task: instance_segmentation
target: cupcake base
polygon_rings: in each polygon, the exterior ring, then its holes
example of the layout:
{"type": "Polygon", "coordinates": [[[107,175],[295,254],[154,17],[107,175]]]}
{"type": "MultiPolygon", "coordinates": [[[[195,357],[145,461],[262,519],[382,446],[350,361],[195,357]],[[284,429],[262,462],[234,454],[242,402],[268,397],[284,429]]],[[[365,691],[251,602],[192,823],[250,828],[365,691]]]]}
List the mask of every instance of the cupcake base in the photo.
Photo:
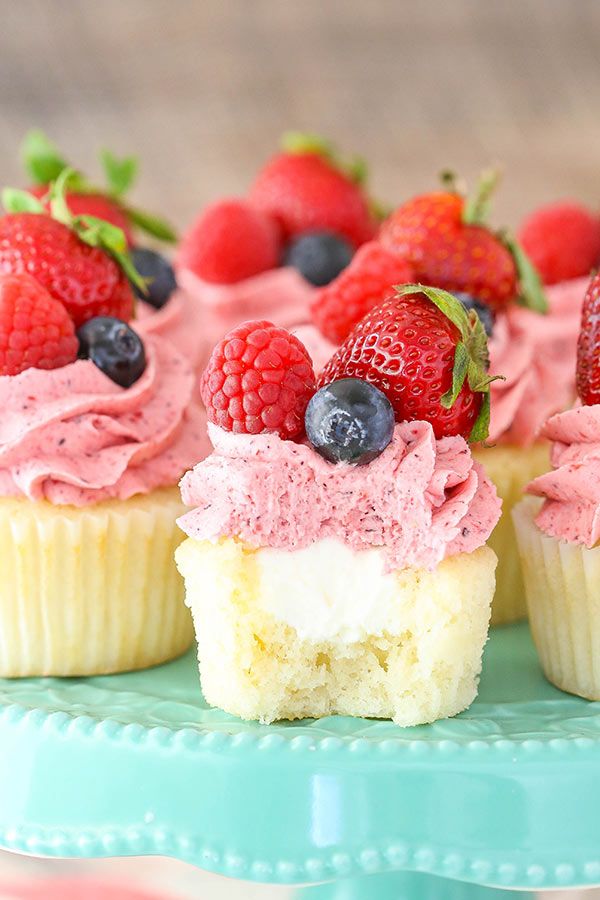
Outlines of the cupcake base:
{"type": "Polygon", "coordinates": [[[175,522],[184,509],[176,487],[158,490],[123,501],[108,501],[81,508],[13,498],[0,498],[0,676],[82,676],[145,668],[183,654],[193,639],[191,618],[183,602],[183,585],[173,561],[173,554],[182,537],[175,522]]]}
{"type": "Polygon", "coordinates": [[[539,498],[525,498],[515,509],[513,514],[522,561],[531,630],[543,670],[548,680],[564,691],[592,700],[600,700],[600,546],[589,550],[584,546],[550,537],[540,530],[534,520],[542,502],[539,498]]]}
{"type": "Polygon", "coordinates": [[[503,502],[502,515],[488,541],[488,545],[494,550],[498,558],[498,565],[496,573],[496,590],[492,606],[491,626],[502,625],[521,620],[527,616],[524,584],[514,526],[511,514],[513,507],[522,499],[525,486],[534,478],[549,469],[549,448],[546,441],[527,448],[505,445],[474,450],[473,455],[483,466],[488,476],[494,483],[503,502]]]}
{"type": "Polygon", "coordinates": [[[267,550],[252,550],[236,539],[222,539],[218,544],[188,539],[177,549],[176,562],[186,581],[186,601],[192,610],[198,643],[198,656],[203,692],[208,703],[239,716],[267,723],[280,719],[329,716],[333,714],[389,718],[404,726],[426,723],[459,713],[470,705],[476,694],[494,587],[495,553],[486,547],[445,560],[434,572],[405,568],[389,575],[369,573],[371,596],[365,597],[350,557],[344,571],[333,565],[321,575],[298,560],[295,552],[278,551],[275,563],[267,550]],[[279,584],[288,586],[289,596],[279,602],[273,588],[275,571],[279,584]],[[272,597],[286,616],[274,616],[272,597]],[[308,614],[297,603],[302,597],[306,599],[308,614]],[[364,627],[362,611],[370,603],[364,627]],[[300,621],[305,625],[294,627],[289,620],[300,621]],[[376,618],[382,627],[372,627],[376,618]]]}

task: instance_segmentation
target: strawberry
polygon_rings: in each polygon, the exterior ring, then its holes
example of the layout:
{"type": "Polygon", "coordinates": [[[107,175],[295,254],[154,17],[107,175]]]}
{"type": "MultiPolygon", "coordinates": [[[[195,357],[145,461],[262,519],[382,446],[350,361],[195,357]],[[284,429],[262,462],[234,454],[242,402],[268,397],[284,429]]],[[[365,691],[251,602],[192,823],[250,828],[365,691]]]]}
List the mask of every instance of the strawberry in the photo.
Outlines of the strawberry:
{"type": "Polygon", "coordinates": [[[73,323],[63,305],[55,299],[29,274],[0,276],[0,375],[16,375],[28,368],[53,369],[69,364],[78,358],[78,341],[73,323]]]}
{"type": "MultiPolygon", "coordinates": [[[[66,200],[70,212],[74,215],[89,215],[103,220],[121,229],[125,235],[129,246],[134,245],[133,235],[128,218],[120,206],[106,195],[99,193],[77,193],[72,191],[67,193],[66,200]]],[[[45,199],[48,192],[48,185],[35,185],[27,189],[33,196],[41,200],[45,208],[50,211],[49,201],[45,199]]]]}
{"type": "Polygon", "coordinates": [[[279,222],[285,237],[290,238],[307,231],[326,230],[347,238],[355,247],[370,240],[376,232],[377,223],[361,183],[364,177],[364,166],[355,163],[346,170],[337,163],[330,147],[318,138],[291,134],[284,137],[282,152],[272,158],[260,171],[249,191],[249,200],[256,208],[273,217],[279,222]]]}
{"type": "Polygon", "coordinates": [[[413,284],[404,286],[364,317],[326,365],[318,379],[319,388],[346,377],[363,379],[381,390],[390,399],[397,422],[423,420],[431,424],[437,438],[458,434],[472,441],[481,441],[487,436],[489,420],[489,388],[487,340],[483,327],[474,309],[468,313],[456,298],[442,290],[413,284]]]}
{"type": "Polygon", "coordinates": [[[304,429],[304,415],[309,401],[315,390],[315,379],[311,359],[304,345],[293,335],[267,321],[253,321],[243,323],[233,330],[214,348],[201,381],[201,396],[206,408],[208,420],[231,432],[247,434],[276,433],[285,440],[300,437],[304,429]]]}
{"type": "Polygon", "coordinates": [[[600,404],[600,272],[591,279],[583,302],[581,328],[578,341],[577,356],[576,379],[577,392],[581,401],[584,405],[591,405],[600,404]]]}
{"type": "Polygon", "coordinates": [[[316,291],[311,302],[311,312],[313,321],[325,337],[337,344],[344,340],[359,320],[368,312],[384,300],[392,291],[394,284],[410,282],[414,277],[412,266],[405,260],[388,250],[377,242],[368,242],[359,249],[346,269],[328,285],[316,291]]]}
{"type": "MultiPolygon", "coordinates": [[[[107,222],[122,230],[129,246],[133,245],[133,228],[139,229],[161,240],[176,242],[177,235],[169,223],[126,202],[125,197],[137,177],[138,162],[135,157],[118,158],[108,150],[103,150],[100,155],[107,187],[103,189],[93,186],[83,174],[76,172],[70,180],[70,189],[66,198],[68,207],[73,216],[87,215],[107,222]]],[[[35,185],[28,191],[38,199],[44,199],[47,210],[51,208],[45,198],[51,183],[56,181],[69,166],[55,145],[42,131],[35,129],[26,134],[21,150],[21,154],[26,172],[35,185]]]]}
{"type": "Polygon", "coordinates": [[[234,283],[273,268],[277,266],[279,257],[279,230],[273,219],[255,209],[243,200],[227,199],[213,204],[205,209],[182,238],[178,253],[178,265],[192,271],[205,281],[225,284],[234,283]]]}
{"type": "Polygon", "coordinates": [[[380,240],[384,246],[408,260],[414,268],[416,280],[451,291],[467,294],[497,310],[504,308],[520,295],[526,304],[541,311],[545,311],[545,302],[537,274],[522,250],[513,239],[495,233],[484,224],[488,201],[496,181],[495,172],[482,177],[475,197],[469,202],[455,191],[453,179],[448,181],[451,190],[438,191],[418,196],[406,202],[388,217],[381,227],[380,240]]]}
{"type": "Polygon", "coordinates": [[[519,240],[540,274],[544,284],[554,284],[564,280],[582,277],[590,274],[591,270],[600,263],[600,217],[576,202],[566,200],[548,204],[534,211],[524,221],[519,232],[519,240]]]}

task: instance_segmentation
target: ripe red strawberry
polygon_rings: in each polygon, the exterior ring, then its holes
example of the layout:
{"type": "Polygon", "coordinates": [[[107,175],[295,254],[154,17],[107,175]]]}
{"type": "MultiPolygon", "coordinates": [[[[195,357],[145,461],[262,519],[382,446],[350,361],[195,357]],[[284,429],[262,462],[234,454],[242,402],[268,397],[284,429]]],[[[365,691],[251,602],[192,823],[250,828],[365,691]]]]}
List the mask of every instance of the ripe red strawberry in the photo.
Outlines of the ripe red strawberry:
{"type": "Polygon", "coordinates": [[[370,240],[376,232],[377,223],[371,211],[368,199],[359,180],[363,172],[347,173],[337,165],[329,149],[322,143],[310,138],[305,140],[294,134],[286,150],[275,156],[261,169],[250,190],[249,199],[255,207],[272,216],[279,222],[287,239],[306,231],[327,230],[346,237],[355,247],[370,240]]]}
{"type": "Polygon", "coordinates": [[[0,274],[14,274],[29,273],[56,299],[64,305],[77,327],[94,316],[109,315],[128,321],[133,313],[133,294],[128,280],[123,270],[109,254],[99,247],[93,247],[82,241],[70,228],[47,215],[26,212],[5,215],[0,220],[0,274]]]}
{"type": "Polygon", "coordinates": [[[178,266],[191,270],[201,278],[209,282],[228,284],[237,282],[277,266],[279,258],[279,230],[274,220],[250,206],[247,202],[237,199],[226,199],[207,207],[195,221],[182,239],[178,254],[178,266]]]}
{"type": "Polygon", "coordinates": [[[600,263],[600,216],[594,214],[577,202],[567,200],[548,204],[534,211],[523,221],[519,234],[519,239],[523,247],[536,267],[545,284],[554,284],[561,281],[588,275],[594,267],[600,263]]]}
{"type": "Polygon", "coordinates": [[[442,290],[416,285],[406,285],[366,315],[326,365],[318,380],[319,388],[346,376],[360,378],[378,387],[391,401],[397,421],[424,420],[430,422],[437,438],[451,435],[461,435],[474,441],[486,439],[489,416],[489,387],[487,341],[484,329],[475,311],[467,313],[458,299],[442,290]]]}
{"type": "MultiPolygon", "coordinates": [[[[128,217],[118,203],[101,193],[78,193],[71,191],[66,194],[67,206],[73,215],[89,215],[106,221],[121,229],[125,235],[129,246],[133,246],[134,241],[128,217]]],[[[34,185],[27,190],[38,199],[44,198],[48,191],[48,185],[34,185]]],[[[48,212],[50,207],[48,202],[43,202],[48,212]]]]}
{"type": "Polygon", "coordinates": [[[16,375],[28,368],[51,369],[61,367],[76,360],[78,352],[78,343],[73,322],[62,304],[56,300],[30,275],[0,275],[0,375],[16,375]]]}
{"type": "Polygon", "coordinates": [[[515,300],[520,293],[527,304],[543,312],[545,302],[534,271],[520,248],[492,232],[483,222],[488,199],[494,183],[488,175],[481,183],[473,202],[467,203],[464,198],[452,190],[434,192],[415,197],[398,208],[381,226],[380,239],[384,246],[407,259],[413,266],[417,281],[437,286],[449,291],[464,293],[484,302],[496,310],[502,309],[515,300]]]}
{"type": "Polygon", "coordinates": [[[369,242],[359,249],[346,269],[328,285],[316,291],[311,302],[311,312],[313,321],[327,339],[337,344],[345,339],[356,324],[364,315],[390,295],[394,285],[414,280],[412,265],[376,242],[369,242]]]}
{"type": "Polygon", "coordinates": [[[245,322],[231,331],[214,349],[201,381],[201,395],[206,408],[209,421],[228,431],[249,434],[274,432],[284,439],[294,439],[304,431],[304,414],[309,401],[315,390],[315,378],[311,360],[306,348],[295,336],[267,321],[245,322]]]}
{"type": "Polygon", "coordinates": [[[591,279],[583,303],[581,325],[578,342],[577,355],[576,381],[577,391],[581,402],[585,405],[591,405],[600,404],[600,272],[591,279]]]}

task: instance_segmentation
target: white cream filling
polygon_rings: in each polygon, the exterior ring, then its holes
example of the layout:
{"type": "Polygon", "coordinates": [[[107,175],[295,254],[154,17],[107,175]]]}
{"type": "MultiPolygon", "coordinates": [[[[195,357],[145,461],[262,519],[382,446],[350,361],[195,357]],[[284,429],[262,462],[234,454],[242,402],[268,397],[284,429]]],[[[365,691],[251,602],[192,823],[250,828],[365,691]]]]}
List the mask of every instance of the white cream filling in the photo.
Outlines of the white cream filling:
{"type": "Polygon", "coordinates": [[[336,538],[326,538],[300,550],[290,551],[262,548],[256,557],[260,582],[257,600],[262,608],[275,618],[293,627],[300,638],[315,641],[339,640],[345,642],[353,642],[364,639],[365,635],[396,634],[401,630],[401,615],[402,599],[397,574],[384,572],[384,556],[381,550],[376,548],[357,551],[336,538]]]}

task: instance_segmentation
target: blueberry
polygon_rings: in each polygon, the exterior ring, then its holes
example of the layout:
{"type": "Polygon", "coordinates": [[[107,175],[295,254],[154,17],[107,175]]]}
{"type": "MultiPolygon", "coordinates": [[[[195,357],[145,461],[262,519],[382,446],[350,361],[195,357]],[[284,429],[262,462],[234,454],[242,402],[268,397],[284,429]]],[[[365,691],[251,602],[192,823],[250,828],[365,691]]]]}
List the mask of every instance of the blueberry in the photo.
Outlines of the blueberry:
{"type": "Polygon", "coordinates": [[[466,293],[458,292],[453,295],[462,303],[466,310],[474,309],[476,312],[489,338],[492,334],[495,321],[495,316],[491,308],[484,302],[466,293]]]}
{"type": "Polygon", "coordinates": [[[79,341],[79,359],[89,359],[106,375],[115,383],[125,388],[129,387],[139,379],[146,367],[146,362],[144,346],[138,334],[126,323],[117,318],[106,316],[99,316],[89,320],[78,329],[77,334],[79,341]]]}
{"type": "Polygon", "coordinates": [[[395,424],[392,406],[387,398],[379,389],[365,381],[355,378],[344,378],[333,382],[317,391],[311,399],[306,410],[305,423],[307,436],[314,449],[326,459],[332,462],[344,462],[360,465],[366,464],[381,454],[391,441],[395,424]]]}
{"type": "Polygon", "coordinates": [[[137,286],[132,284],[133,289],[138,296],[157,309],[164,306],[177,286],[173,268],[166,258],[152,249],[137,247],[132,249],[131,256],[135,267],[141,276],[148,279],[147,288],[148,293],[144,294],[137,286]]]}
{"type": "Polygon", "coordinates": [[[348,265],[352,258],[353,250],[350,244],[340,236],[328,231],[313,231],[303,233],[290,242],[285,251],[282,262],[297,269],[308,282],[316,286],[324,286],[330,282],[348,265]]]}

